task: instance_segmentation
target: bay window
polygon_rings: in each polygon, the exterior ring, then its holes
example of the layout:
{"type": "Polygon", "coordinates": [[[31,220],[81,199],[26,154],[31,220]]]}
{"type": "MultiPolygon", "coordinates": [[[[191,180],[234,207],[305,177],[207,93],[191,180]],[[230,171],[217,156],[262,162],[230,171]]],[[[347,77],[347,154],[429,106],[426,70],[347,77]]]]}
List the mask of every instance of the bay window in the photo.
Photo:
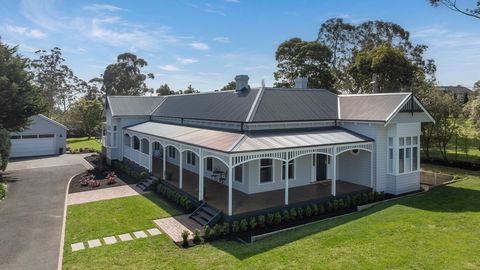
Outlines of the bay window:
{"type": "MultiPolygon", "coordinates": [[[[418,136],[409,136],[405,137],[399,137],[398,144],[399,142],[398,151],[398,173],[407,173],[411,172],[418,171],[419,153],[419,140],[418,136]]],[[[394,171],[389,169],[389,173],[390,172],[394,171]]],[[[389,151],[389,159],[391,153],[389,151]]],[[[390,165],[390,158],[389,163],[390,165]]]]}

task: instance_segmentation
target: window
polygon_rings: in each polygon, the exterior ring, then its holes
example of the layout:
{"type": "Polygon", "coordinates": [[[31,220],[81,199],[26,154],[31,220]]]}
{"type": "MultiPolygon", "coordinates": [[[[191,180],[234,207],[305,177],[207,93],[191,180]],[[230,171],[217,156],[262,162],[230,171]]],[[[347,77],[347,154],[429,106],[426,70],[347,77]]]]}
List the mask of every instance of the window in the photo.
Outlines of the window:
{"type": "Polygon", "coordinates": [[[411,170],[411,148],[406,148],[405,151],[405,172],[410,172],[411,170]]]}
{"type": "Polygon", "coordinates": [[[394,165],[393,160],[394,155],[393,152],[393,148],[389,148],[389,152],[388,163],[389,168],[388,171],[389,173],[393,173],[393,163],[394,165]]]}
{"type": "Polygon", "coordinates": [[[413,144],[416,145],[418,144],[418,136],[414,136],[413,139],[413,144]]]}
{"type": "Polygon", "coordinates": [[[39,138],[53,138],[54,136],[54,134],[41,134],[40,133],[39,138]]]}
{"type": "Polygon", "coordinates": [[[404,171],[404,150],[406,149],[399,149],[399,173],[403,173],[404,171]]]}
{"type": "Polygon", "coordinates": [[[124,142],[125,146],[126,146],[130,147],[131,145],[131,139],[129,134],[125,134],[124,137],[124,142]]]}
{"type": "Polygon", "coordinates": [[[13,140],[14,139],[21,139],[21,136],[17,135],[13,135],[15,136],[12,136],[9,138],[13,140]]]}
{"type": "Polygon", "coordinates": [[[176,153],[175,148],[174,148],[170,146],[168,148],[168,156],[173,159],[177,158],[175,157],[176,153]]]}
{"type": "Polygon", "coordinates": [[[261,159],[260,162],[260,183],[264,183],[273,182],[273,164],[272,159],[261,159]]]}
{"type": "Polygon", "coordinates": [[[418,147],[413,147],[412,150],[412,171],[417,171],[418,169],[418,147]]]}
{"type": "Polygon", "coordinates": [[[135,150],[139,150],[140,148],[140,141],[138,137],[137,136],[133,136],[133,147],[135,150]]]}
{"type": "MultiPolygon", "coordinates": [[[[288,178],[289,180],[293,180],[295,175],[295,173],[294,160],[290,160],[288,164],[288,178]]],[[[282,162],[282,180],[286,180],[285,179],[286,162],[282,162]]]]}
{"type": "Polygon", "coordinates": [[[196,157],[194,153],[190,151],[187,151],[187,164],[189,164],[193,166],[197,165],[196,164],[196,157]]]}
{"type": "Polygon", "coordinates": [[[113,126],[113,130],[116,131],[117,131],[117,126],[115,126],[117,125],[113,126]]]}
{"type": "Polygon", "coordinates": [[[393,146],[393,137],[389,137],[388,140],[388,146],[394,147],[393,146]]]}
{"type": "Polygon", "coordinates": [[[142,139],[141,142],[141,152],[147,154],[149,154],[149,143],[147,139],[142,139]]]}
{"type": "Polygon", "coordinates": [[[243,183],[243,164],[239,165],[234,168],[234,179],[236,182],[243,183]]]}
{"type": "Polygon", "coordinates": [[[159,151],[160,149],[160,143],[156,142],[154,142],[153,147],[155,151],[159,151]]]}
{"type": "Polygon", "coordinates": [[[206,167],[207,171],[208,171],[212,172],[213,170],[213,159],[211,158],[207,158],[206,161],[206,167]]]}
{"type": "Polygon", "coordinates": [[[38,138],[38,135],[24,135],[23,134],[22,139],[34,139],[38,138]]]}
{"type": "Polygon", "coordinates": [[[400,137],[399,140],[399,146],[404,146],[404,137],[400,137]]]}
{"type": "Polygon", "coordinates": [[[411,145],[411,137],[406,137],[406,144],[407,146],[411,145]]]}

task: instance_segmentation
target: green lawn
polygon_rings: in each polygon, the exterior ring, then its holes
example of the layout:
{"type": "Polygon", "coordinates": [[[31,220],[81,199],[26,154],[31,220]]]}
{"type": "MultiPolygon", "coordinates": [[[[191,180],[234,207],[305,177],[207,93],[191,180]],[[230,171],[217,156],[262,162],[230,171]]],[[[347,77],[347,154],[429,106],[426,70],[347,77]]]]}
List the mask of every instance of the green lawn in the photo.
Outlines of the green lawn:
{"type": "Polygon", "coordinates": [[[153,194],[146,197],[139,196],[67,207],[68,215],[65,243],[64,268],[69,269],[293,269],[474,269],[480,269],[480,258],[478,254],[480,240],[480,178],[471,176],[448,186],[436,188],[429,192],[378,205],[371,209],[276,235],[252,244],[242,244],[232,241],[220,241],[187,249],[181,249],[163,234],[159,236],[74,252],[70,252],[70,244],[80,240],[84,241],[110,235],[148,228],[153,226],[150,220],[176,213],[168,205],[158,200],[151,202],[153,194]]]}
{"type": "Polygon", "coordinates": [[[67,147],[68,147],[72,150],[76,150],[82,148],[92,148],[98,151],[101,151],[101,144],[98,140],[93,137],[90,140],[86,137],[82,137],[80,138],[67,138],[67,147]]]}

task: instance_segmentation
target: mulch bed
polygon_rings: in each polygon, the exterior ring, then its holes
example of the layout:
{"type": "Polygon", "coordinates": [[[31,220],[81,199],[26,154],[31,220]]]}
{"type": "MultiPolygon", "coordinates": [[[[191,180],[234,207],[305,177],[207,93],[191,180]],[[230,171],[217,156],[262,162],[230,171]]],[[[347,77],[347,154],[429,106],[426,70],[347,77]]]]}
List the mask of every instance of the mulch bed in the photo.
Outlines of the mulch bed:
{"type": "Polygon", "coordinates": [[[74,177],[70,183],[69,189],[69,193],[73,193],[107,188],[126,185],[135,184],[139,181],[129,176],[123,172],[113,167],[107,165],[102,162],[99,155],[93,155],[85,157],[86,160],[96,168],[96,169],[85,172],[74,177]],[[87,186],[83,186],[79,183],[82,177],[87,175],[94,175],[94,178],[100,182],[100,186],[96,187],[87,186]],[[107,184],[107,178],[105,180],[106,172],[114,171],[117,176],[116,183],[114,184],[107,184]]]}

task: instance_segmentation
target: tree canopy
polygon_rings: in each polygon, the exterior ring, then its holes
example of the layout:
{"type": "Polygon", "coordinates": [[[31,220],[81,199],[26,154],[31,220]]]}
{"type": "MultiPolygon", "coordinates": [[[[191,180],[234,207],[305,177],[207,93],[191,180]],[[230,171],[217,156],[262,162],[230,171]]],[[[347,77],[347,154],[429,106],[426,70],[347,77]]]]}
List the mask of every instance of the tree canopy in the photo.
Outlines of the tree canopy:
{"type": "Polygon", "coordinates": [[[320,43],[313,41],[304,41],[299,38],[292,38],[292,39],[285,41],[278,46],[275,56],[277,63],[277,70],[274,74],[277,87],[293,87],[295,78],[300,77],[308,77],[309,81],[308,86],[312,88],[319,88],[332,89],[334,82],[334,77],[329,66],[332,56],[331,50],[326,46],[320,43]]]}
{"type": "Polygon", "coordinates": [[[167,85],[169,84],[163,84],[165,85],[161,85],[156,91],[157,95],[162,96],[170,95],[174,95],[176,94],[175,91],[171,90],[171,88],[167,85]]]}
{"type": "Polygon", "coordinates": [[[455,0],[429,0],[429,1],[432,6],[437,7],[440,5],[442,5],[456,12],[475,18],[480,19],[480,0],[476,1],[475,7],[471,8],[463,8],[459,7],[457,1],[455,0]]]}
{"type": "Polygon", "coordinates": [[[97,133],[101,127],[103,106],[102,102],[98,99],[94,99],[90,100],[86,98],[82,98],[73,104],[67,114],[66,121],[67,126],[70,128],[70,132],[75,133],[79,136],[88,136],[89,138],[97,133]]]}
{"type": "Polygon", "coordinates": [[[126,52],[117,56],[117,63],[111,64],[107,66],[103,74],[102,78],[95,78],[94,81],[103,83],[102,91],[108,95],[121,95],[134,96],[143,95],[148,92],[153,92],[152,88],[148,88],[145,82],[148,79],[154,79],[154,75],[151,73],[143,73],[141,69],[147,66],[149,64],[145,60],[136,56],[135,54],[126,52]]]}
{"type": "Polygon", "coordinates": [[[236,88],[236,82],[234,81],[230,81],[229,83],[221,88],[221,91],[231,90],[235,90],[236,88]]]}

